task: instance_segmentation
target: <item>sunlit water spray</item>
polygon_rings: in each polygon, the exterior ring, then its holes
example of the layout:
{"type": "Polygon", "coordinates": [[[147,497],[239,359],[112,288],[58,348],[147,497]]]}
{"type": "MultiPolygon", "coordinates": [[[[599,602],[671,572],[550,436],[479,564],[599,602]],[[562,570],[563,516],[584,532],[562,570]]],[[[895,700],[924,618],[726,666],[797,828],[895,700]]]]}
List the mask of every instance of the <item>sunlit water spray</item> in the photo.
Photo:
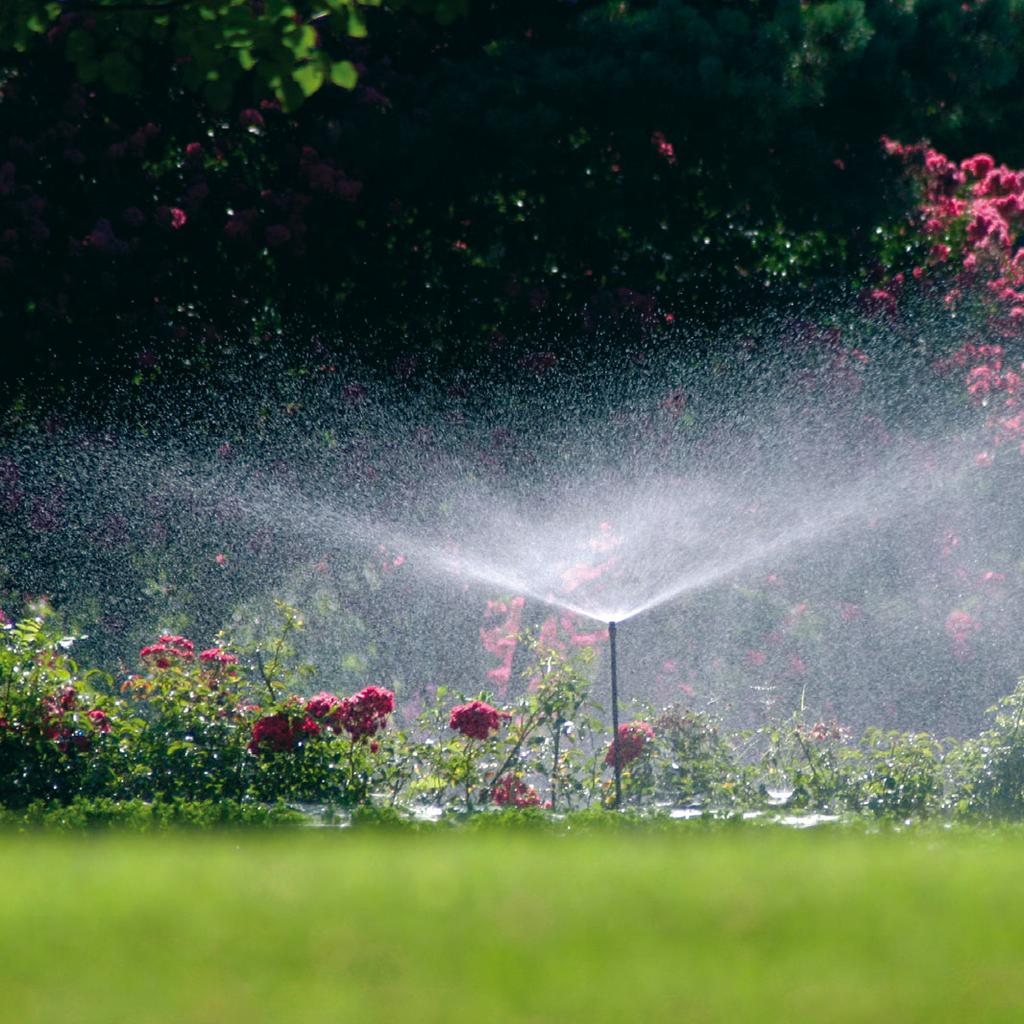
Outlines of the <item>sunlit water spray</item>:
{"type": "Polygon", "coordinates": [[[951,497],[970,449],[958,441],[931,455],[948,468],[938,473],[915,464],[921,453],[896,453],[851,479],[816,484],[807,474],[798,480],[760,480],[756,491],[731,481],[728,471],[720,481],[697,475],[685,478],[618,471],[611,480],[593,479],[599,470],[589,466],[578,480],[524,495],[521,481],[511,481],[509,492],[499,492],[472,479],[434,478],[430,488],[443,496],[433,516],[409,516],[409,522],[367,519],[324,502],[299,503],[293,494],[269,501],[267,494],[253,502],[253,509],[273,509],[267,522],[279,521],[277,502],[291,504],[293,527],[325,541],[382,546],[401,553],[413,571],[446,575],[500,591],[522,594],[600,622],[620,622],[805,549],[853,541],[852,530],[887,531],[895,519],[951,497]]]}
{"type": "Polygon", "coordinates": [[[715,404],[693,384],[680,414],[679,384],[665,371],[627,388],[615,374],[534,385],[514,395],[480,389],[468,400],[428,394],[417,402],[385,390],[354,406],[342,394],[310,401],[303,414],[254,435],[191,437],[185,424],[153,435],[30,440],[10,446],[3,502],[12,510],[3,537],[8,579],[22,590],[52,593],[58,604],[83,617],[110,661],[161,628],[252,630],[275,593],[302,605],[311,623],[304,653],[318,664],[323,686],[357,685],[373,674],[407,695],[438,681],[472,693],[489,682],[480,644],[483,605],[530,598],[517,628],[539,625],[556,609],[602,623],[629,623],[620,638],[630,694],[658,701],[681,699],[739,708],[755,694],[771,693],[781,708],[802,692],[845,719],[958,727],[962,715],[1009,688],[1019,668],[999,629],[1024,612],[1024,585],[1010,570],[1024,504],[1016,475],[986,476],[973,462],[982,441],[963,425],[939,433],[931,426],[877,439],[854,409],[840,416],[834,402],[772,386],[715,404]],[[957,684],[969,671],[984,696],[962,693],[957,684]]]}

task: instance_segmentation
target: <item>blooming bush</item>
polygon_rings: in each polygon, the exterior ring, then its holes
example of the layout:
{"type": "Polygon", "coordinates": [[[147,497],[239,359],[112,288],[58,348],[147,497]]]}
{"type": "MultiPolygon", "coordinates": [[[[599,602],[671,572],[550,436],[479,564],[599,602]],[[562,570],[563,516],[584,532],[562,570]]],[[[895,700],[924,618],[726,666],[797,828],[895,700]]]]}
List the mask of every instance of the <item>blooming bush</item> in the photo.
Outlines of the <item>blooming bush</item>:
{"type": "MultiPolygon", "coordinates": [[[[493,706],[487,693],[444,711],[448,690],[438,687],[432,704],[419,717],[419,726],[429,737],[416,747],[416,776],[410,789],[433,801],[456,802],[467,812],[487,803],[516,806],[516,800],[533,802],[529,787],[546,783],[547,799],[543,802],[555,808],[564,804],[586,807],[599,794],[601,770],[593,740],[601,728],[590,712],[588,667],[593,653],[587,648],[571,653],[545,646],[538,637],[521,637],[532,658],[522,669],[527,691],[504,710],[493,706]],[[452,730],[460,735],[450,739],[452,730]]],[[[537,803],[542,801],[542,792],[537,790],[537,803]]]]}
{"type": "Polygon", "coordinates": [[[241,799],[247,792],[246,760],[248,723],[255,707],[252,688],[226,651],[195,660],[193,643],[181,636],[164,636],[139,651],[141,670],[127,678],[119,688],[131,713],[133,773],[126,781],[127,795],[163,799],[241,799]]]}
{"type": "MultiPolygon", "coordinates": [[[[67,822],[138,820],[140,827],[158,827],[162,820],[226,821],[211,809],[220,804],[232,820],[264,820],[244,808],[287,801],[369,809],[389,819],[431,804],[437,813],[467,814],[491,809],[573,811],[612,804],[612,769],[619,758],[624,802],[641,809],[665,803],[711,814],[785,808],[903,818],[947,813],[965,816],[1018,817],[1024,815],[1024,758],[1018,738],[1024,683],[994,709],[994,725],[976,737],[940,745],[932,736],[867,729],[855,743],[849,729],[830,717],[813,718],[803,709],[785,720],[728,736],[705,714],[677,705],[622,724],[612,744],[590,710],[586,669],[590,649],[569,656],[526,638],[535,656],[523,673],[538,683],[508,706],[495,706],[486,694],[454,704],[443,687],[413,726],[393,727],[391,717],[402,713],[391,690],[373,684],[346,698],[324,690],[307,697],[288,691],[289,672],[277,658],[249,673],[246,654],[219,644],[194,657],[194,645],[184,636],[167,634],[140,651],[140,671],[117,685],[109,676],[80,668],[67,653],[77,640],[54,632],[46,609],[34,617],[3,625],[0,641],[0,809],[60,822],[43,804],[72,805],[67,822]],[[143,814],[141,800],[168,810],[143,814]]],[[[264,819],[285,820],[269,811],[264,819]]]]}
{"type": "Polygon", "coordinates": [[[43,606],[40,616],[0,626],[0,803],[8,807],[23,807],[38,799],[64,801],[76,796],[123,792],[124,775],[133,768],[120,747],[127,727],[123,703],[104,690],[109,681],[102,673],[81,671],[68,653],[77,638],[53,636],[45,626],[49,611],[43,606]]]}
{"type": "MultiPolygon", "coordinates": [[[[1024,352],[1024,252],[1019,245],[1024,224],[1024,173],[998,163],[989,154],[979,153],[956,162],[925,143],[907,144],[884,138],[885,151],[902,161],[917,192],[917,206],[912,215],[927,253],[925,260],[911,270],[911,278],[940,286],[942,302],[951,312],[971,310],[985,327],[975,331],[952,352],[939,355],[933,366],[938,373],[958,378],[970,403],[985,411],[992,448],[979,453],[978,465],[989,464],[996,450],[1009,445],[1024,453],[1024,421],[1021,386],[1024,352]]],[[[895,310],[907,283],[902,272],[894,276],[888,291],[877,293],[895,310]]]]}

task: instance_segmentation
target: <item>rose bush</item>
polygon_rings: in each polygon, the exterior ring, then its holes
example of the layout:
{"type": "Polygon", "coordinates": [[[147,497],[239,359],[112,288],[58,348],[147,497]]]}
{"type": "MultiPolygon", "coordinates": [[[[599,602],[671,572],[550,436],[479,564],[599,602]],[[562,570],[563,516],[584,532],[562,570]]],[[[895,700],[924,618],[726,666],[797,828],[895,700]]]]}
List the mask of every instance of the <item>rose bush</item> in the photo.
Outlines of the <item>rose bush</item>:
{"type": "Polygon", "coordinates": [[[163,808],[151,821],[215,821],[218,802],[237,820],[285,820],[275,812],[245,811],[247,807],[293,804],[366,809],[400,821],[403,814],[464,815],[493,809],[572,811],[613,804],[612,770],[618,757],[623,773],[623,801],[639,810],[684,805],[693,813],[729,814],[774,808],[907,819],[939,814],[1013,818],[1024,814],[1019,730],[1021,687],[994,709],[995,723],[976,737],[939,744],[932,736],[868,729],[856,741],[848,728],[831,718],[812,718],[805,710],[755,729],[726,734],[708,715],[677,705],[622,724],[611,744],[590,700],[586,653],[568,656],[527,639],[536,657],[523,670],[533,688],[503,707],[490,704],[488,693],[456,703],[442,686],[416,720],[395,724],[403,711],[392,690],[373,684],[346,698],[325,690],[306,697],[289,690],[296,678],[279,657],[247,667],[248,656],[219,644],[196,655],[192,640],[169,633],[140,650],[140,669],[120,682],[74,663],[68,652],[77,639],[55,631],[52,613],[40,604],[34,617],[4,624],[0,636],[0,806],[11,813],[67,804],[72,821],[139,819],[144,804],[163,808]]]}

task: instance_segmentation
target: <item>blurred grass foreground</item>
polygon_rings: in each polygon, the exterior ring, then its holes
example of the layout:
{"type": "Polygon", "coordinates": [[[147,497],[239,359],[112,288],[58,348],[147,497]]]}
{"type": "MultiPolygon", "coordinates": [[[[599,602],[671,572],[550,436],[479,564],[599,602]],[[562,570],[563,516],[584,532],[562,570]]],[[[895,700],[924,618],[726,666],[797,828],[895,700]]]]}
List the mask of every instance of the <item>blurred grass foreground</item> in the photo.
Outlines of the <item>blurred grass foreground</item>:
{"type": "Polygon", "coordinates": [[[1024,944],[1019,832],[943,831],[869,835],[839,831],[785,833],[746,828],[711,830],[694,825],[668,834],[398,834],[326,831],[282,834],[2,836],[0,855],[7,884],[0,910],[0,1020],[23,1024],[157,1024],[372,1021],[901,1021],[1006,1021],[1023,1019],[1024,993],[1019,981],[1024,944]]]}

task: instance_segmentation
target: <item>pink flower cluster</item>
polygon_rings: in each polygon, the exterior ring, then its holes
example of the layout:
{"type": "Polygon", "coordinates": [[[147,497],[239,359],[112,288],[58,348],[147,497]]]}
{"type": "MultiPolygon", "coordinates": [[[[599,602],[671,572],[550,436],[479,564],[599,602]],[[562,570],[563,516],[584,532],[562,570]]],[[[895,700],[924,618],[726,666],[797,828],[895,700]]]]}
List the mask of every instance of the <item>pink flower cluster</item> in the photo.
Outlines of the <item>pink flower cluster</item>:
{"type": "MultiPolygon", "coordinates": [[[[328,729],[337,734],[344,730],[355,740],[372,736],[386,727],[388,718],[395,706],[393,691],[372,684],[351,697],[342,699],[333,694],[322,692],[309,698],[301,709],[294,714],[282,712],[262,717],[254,725],[249,749],[253,754],[266,750],[281,751],[294,749],[305,739],[321,734],[322,729],[328,729]]],[[[371,751],[376,752],[376,744],[371,744],[371,751]]]]}
{"type": "Polygon", "coordinates": [[[61,687],[55,694],[43,699],[43,707],[44,715],[50,717],[56,717],[67,711],[72,711],[76,708],[78,696],[77,690],[72,684],[61,687]]]}
{"type": "MultiPolygon", "coordinates": [[[[65,714],[77,712],[79,695],[77,689],[72,685],[65,685],[55,693],[43,699],[41,728],[44,737],[55,742],[61,752],[84,751],[90,749],[92,742],[91,735],[78,726],[77,715],[65,719],[65,714]]],[[[111,722],[106,712],[98,708],[92,708],[85,716],[94,731],[103,734],[111,732],[111,722]]]]}
{"type": "Polygon", "coordinates": [[[492,802],[499,806],[513,806],[517,808],[521,808],[540,805],[540,798],[534,786],[528,784],[514,773],[509,772],[500,779],[494,786],[492,790],[492,802]]]}
{"type": "Polygon", "coordinates": [[[484,617],[485,621],[503,617],[501,621],[495,625],[482,625],[479,632],[482,645],[486,651],[500,658],[499,666],[488,671],[487,676],[499,686],[501,694],[505,692],[510,681],[513,662],[521,620],[524,598],[520,596],[507,601],[488,601],[484,617]]]}
{"type": "Polygon", "coordinates": [[[608,747],[605,758],[605,765],[613,766],[617,763],[621,767],[631,763],[641,756],[647,746],[655,737],[654,729],[650,724],[642,721],[629,722],[619,725],[617,736],[608,747]]]}
{"type": "Polygon", "coordinates": [[[220,648],[215,647],[206,650],[200,653],[199,657],[201,662],[210,667],[227,668],[237,665],[239,661],[238,657],[220,648]]]}
{"type": "MultiPolygon", "coordinates": [[[[949,262],[952,272],[945,286],[945,304],[955,308],[968,293],[987,292],[990,304],[984,343],[968,341],[950,356],[935,362],[938,372],[960,371],[970,401],[987,408],[993,448],[1011,442],[1024,454],[1024,390],[1021,385],[1024,366],[1006,361],[1004,345],[990,338],[1018,344],[1024,340],[1024,249],[1019,244],[1024,226],[1024,173],[998,164],[990,154],[977,154],[957,163],[925,144],[907,145],[883,138],[885,150],[903,160],[921,192],[920,214],[924,233],[933,239],[928,262],[935,266],[949,262]]],[[[977,465],[991,465],[992,451],[982,451],[976,460],[977,465]]],[[[920,266],[912,272],[916,279],[925,273],[920,266]]]]}
{"type": "Polygon", "coordinates": [[[371,736],[386,727],[388,716],[393,712],[395,704],[393,691],[374,685],[369,685],[353,696],[342,700],[340,710],[340,723],[353,739],[371,736]]]}
{"type": "Polygon", "coordinates": [[[952,644],[953,657],[960,661],[967,660],[970,656],[970,638],[982,627],[970,613],[957,608],[948,615],[945,624],[945,631],[952,644]]]}
{"type": "Polygon", "coordinates": [[[297,747],[308,737],[318,735],[321,727],[308,715],[294,716],[281,712],[260,718],[254,725],[248,749],[252,754],[289,751],[297,747]]]}
{"type": "Polygon", "coordinates": [[[111,730],[111,723],[109,717],[102,709],[94,708],[88,712],[88,717],[94,728],[102,734],[108,734],[111,730]]]}
{"type": "Polygon", "coordinates": [[[801,729],[801,734],[809,741],[820,744],[831,742],[844,742],[850,738],[850,730],[833,719],[828,721],[819,721],[810,726],[801,729]]]}
{"type": "Polygon", "coordinates": [[[166,634],[160,636],[158,642],[144,647],[140,651],[141,659],[159,669],[167,669],[192,660],[194,656],[194,644],[189,640],[181,636],[166,634]]]}
{"type": "Polygon", "coordinates": [[[452,709],[448,726],[468,738],[486,740],[499,731],[501,718],[508,716],[486,702],[475,700],[466,704],[457,706],[452,709]]]}
{"type": "Polygon", "coordinates": [[[668,141],[663,131],[658,130],[653,132],[651,138],[652,145],[657,153],[664,161],[670,165],[675,165],[677,160],[673,144],[668,141]]]}
{"type": "MultiPolygon", "coordinates": [[[[925,234],[936,239],[930,257],[932,264],[945,262],[952,254],[951,243],[959,229],[964,229],[966,242],[961,258],[963,284],[983,273],[989,289],[1004,306],[1011,322],[1024,316],[1024,256],[1014,247],[1024,221],[1024,173],[997,164],[989,154],[978,154],[956,163],[925,144],[905,145],[890,139],[882,139],[886,152],[903,159],[923,190],[923,199],[920,209],[925,234]]],[[[946,296],[947,302],[954,303],[960,298],[960,287],[954,287],[946,296]]]]}

